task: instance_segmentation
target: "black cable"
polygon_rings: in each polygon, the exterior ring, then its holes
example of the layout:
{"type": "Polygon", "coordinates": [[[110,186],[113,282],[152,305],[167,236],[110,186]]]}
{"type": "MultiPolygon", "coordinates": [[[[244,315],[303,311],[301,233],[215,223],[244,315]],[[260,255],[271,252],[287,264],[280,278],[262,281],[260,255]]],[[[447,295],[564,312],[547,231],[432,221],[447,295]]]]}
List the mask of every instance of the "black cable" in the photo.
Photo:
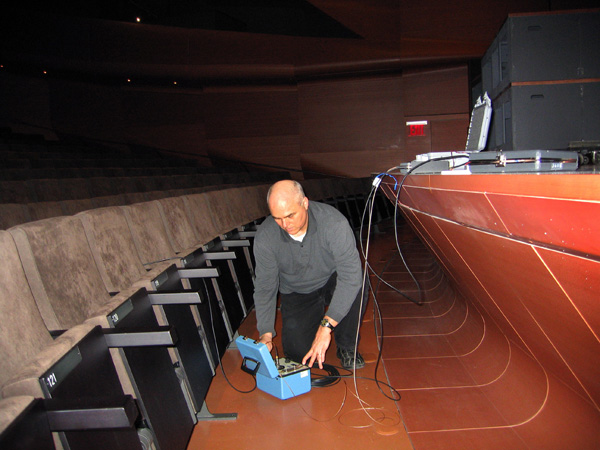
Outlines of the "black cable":
{"type": "MultiPolygon", "coordinates": [[[[214,325],[214,321],[213,312],[209,295],[209,292],[206,283],[206,279],[202,278],[203,283],[206,295],[206,299],[208,304],[211,323],[212,335],[216,350],[217,350],[217,356],[219,353],[219,347],[216,335],[216,331],[214,325]]],[[[222,362],[219,362],[219,366],[223,376],[228,384],[236,391],[243,394],[247,394],[253,392],[257,387],[257,381],[255,376],[252,376],[254,382],[254,386],[249,390],[244,391],[236,387],[232,384],[224,370],[222,362]]]]}
{"type": "Polygon", "coordinates": [[[323,368],[327,373],[327,375],[318,374],[312,371],[318,369],[313,367],[311,370],[311,387],[325,387],[332,386],[340,382],[340,374],[336,366],[331,365],[326,363],[322,363],[323,368]]]}

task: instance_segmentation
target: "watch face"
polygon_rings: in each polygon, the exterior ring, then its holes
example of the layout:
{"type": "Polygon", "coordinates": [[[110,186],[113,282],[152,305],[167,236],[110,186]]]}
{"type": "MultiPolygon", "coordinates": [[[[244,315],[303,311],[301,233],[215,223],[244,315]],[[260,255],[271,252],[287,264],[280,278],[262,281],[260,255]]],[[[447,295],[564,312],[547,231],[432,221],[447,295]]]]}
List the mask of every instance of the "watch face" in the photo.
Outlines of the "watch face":
{"type": "Polygon", "coordinates": [[[321,326],[329,328],[334,329],[334,326],[326,319],[322,319],[321,324],[321,326]]]}

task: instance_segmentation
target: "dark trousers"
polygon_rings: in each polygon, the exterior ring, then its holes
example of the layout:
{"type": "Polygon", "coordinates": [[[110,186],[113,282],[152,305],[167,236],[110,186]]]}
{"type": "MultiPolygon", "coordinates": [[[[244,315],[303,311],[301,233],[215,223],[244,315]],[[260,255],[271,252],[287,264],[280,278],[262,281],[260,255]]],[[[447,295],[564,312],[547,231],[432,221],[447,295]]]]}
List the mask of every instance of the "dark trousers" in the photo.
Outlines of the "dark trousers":
{"type": "MultiPolygon", "coordinates": [[[[287,358],[300,362],[310,349],[321,321],[332,298],[336,283],[337,274],[335,272],[322,288],[307,294],[292,293],[288,294],[281,294],[282,336],[283,351],[287,358]]],[[[365,288],[365,299],[363,303],[363,308],[359,317],[359,309],[361,305],[361,296],[362,290],[358,293],[347,315],[336,327],[333,333],[337,347],[343,349],[354,349],[356,336],[368,297],[368,289],[365,288]]]]}

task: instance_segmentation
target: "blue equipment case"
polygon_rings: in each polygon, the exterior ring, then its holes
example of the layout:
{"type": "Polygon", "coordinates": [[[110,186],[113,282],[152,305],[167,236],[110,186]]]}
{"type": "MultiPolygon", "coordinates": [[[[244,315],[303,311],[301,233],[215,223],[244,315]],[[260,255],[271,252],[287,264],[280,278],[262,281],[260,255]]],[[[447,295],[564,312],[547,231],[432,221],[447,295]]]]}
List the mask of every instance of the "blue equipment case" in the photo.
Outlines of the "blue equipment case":
{"type": "Polygon", "coordinates": [[[290,360],[285,358],[278,358],[277,363],[277,367],[271,356],[266,345],[253,340],[247,337],[239,336],[235,342],[243,358],[241,369],[256,376],[257,387],[263,391],[278,398],[283,400],[309,392],[311,389],[310,367],[290,360]]]}

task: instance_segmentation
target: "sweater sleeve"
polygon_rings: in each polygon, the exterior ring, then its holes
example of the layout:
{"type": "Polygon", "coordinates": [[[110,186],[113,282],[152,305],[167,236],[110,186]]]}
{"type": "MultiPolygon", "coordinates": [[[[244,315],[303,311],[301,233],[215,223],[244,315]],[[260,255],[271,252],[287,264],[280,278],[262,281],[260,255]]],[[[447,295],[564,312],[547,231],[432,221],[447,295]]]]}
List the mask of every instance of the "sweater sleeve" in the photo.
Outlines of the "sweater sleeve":
{"type": "Polygon", "coordinates": [[[346,316],[362,285],[362,272],[361,263],[356,244],[353,232],[348,223],[345,219],[338,222],[335,227],[329,227],[328,239],[329,245],[336,265],[337,279],[336,286],[327,314],[331,318],[339,322],[346,316]]]}
{"type": "Polygon", "coordinates": [[[254,246],[254,253],[256,265],[255,270],[254,293],[254,298],[256,317],[259,336],[270,331],[275,337],[275,323],[277,296],[279,285],[279,273],[276,258],[272,246],[268,245],[269,238],[263,233],[258,233],[255,239],[254,246]]]}

